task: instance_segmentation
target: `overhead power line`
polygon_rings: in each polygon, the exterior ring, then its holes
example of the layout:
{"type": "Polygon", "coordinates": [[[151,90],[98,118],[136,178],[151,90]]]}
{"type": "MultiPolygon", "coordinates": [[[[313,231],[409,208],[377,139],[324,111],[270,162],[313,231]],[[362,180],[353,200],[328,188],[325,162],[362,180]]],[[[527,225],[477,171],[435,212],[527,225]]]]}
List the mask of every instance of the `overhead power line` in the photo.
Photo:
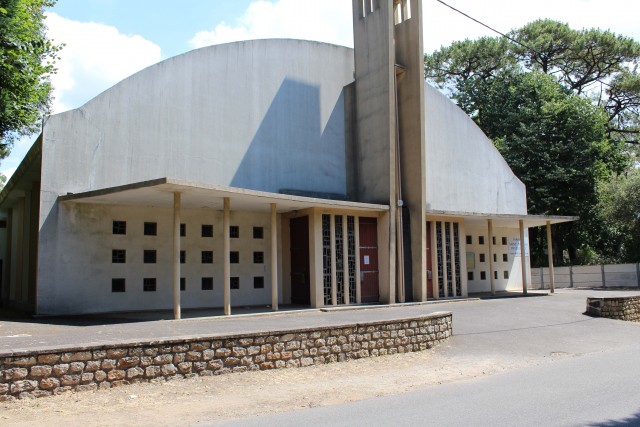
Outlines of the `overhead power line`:
{"type": "MultiPolygon", "coordinates": [[[[473,17],[462,11],[452,6],[441,0],[436,0],[436,1],[460,14],[471,20],[509,40],[514,43],[532,51],[533,52],[542,57],[543,55],[542,53],[531,47],[494,28],[473,17]]],[[[604,85],[610,87],[614,87],[608,83],[602,81],[598,79],[593,80],[596,81],[604,85]]]]}

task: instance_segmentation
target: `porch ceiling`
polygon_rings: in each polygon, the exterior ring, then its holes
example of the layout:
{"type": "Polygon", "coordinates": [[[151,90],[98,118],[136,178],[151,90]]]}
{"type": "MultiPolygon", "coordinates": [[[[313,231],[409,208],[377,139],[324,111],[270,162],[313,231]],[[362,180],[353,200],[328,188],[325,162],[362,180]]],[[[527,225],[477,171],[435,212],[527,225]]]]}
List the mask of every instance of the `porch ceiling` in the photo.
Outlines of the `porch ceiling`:
{"type": "Polygon", "coordinates": [[[173,204],[173,192],[181,192],[181,208],[186,209],[204,209],[223,210],[223,199],[228,196],[231,200],[231,209],[239,211],[253,211],[270,212],[270,203],[276,203],[278,212],[286,212],[316,207],[350,210],[368,212],[380,212],[389,210],[389,206],[288,195],[236,188],[232,187],[165,178],[161,178],[156,180],[146,181],[81,193],[69,194],[59,197],[60,202],[120,205],[127,205],[172,208],[173,204]]]}
{"type": "Polygon", "coordinates": [[[493,227],[514,228],[519,228],[519,220],[523,220],[524,226],[528,228],[533,227],[545,226],[548,222],[555,224],[576,221],[580,218],[576,216],[556,216],[538,215],[498,214],[475,213],[465,212],[433,211],[427,210],[426,214],[428,220],[431,217],[442,217],[454,219],[464,219],[465,224],[486,226],[488,218],[493,221],[493,227]]]}

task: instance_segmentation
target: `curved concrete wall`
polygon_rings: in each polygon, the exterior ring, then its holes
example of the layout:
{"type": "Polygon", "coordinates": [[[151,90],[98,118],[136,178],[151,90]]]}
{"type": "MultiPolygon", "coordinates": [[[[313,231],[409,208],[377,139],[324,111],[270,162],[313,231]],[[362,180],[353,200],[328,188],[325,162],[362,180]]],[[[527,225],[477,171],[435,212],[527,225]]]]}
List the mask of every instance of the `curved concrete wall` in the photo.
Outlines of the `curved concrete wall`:
{"type": "Polygon", "coordinates": [[[425,157],[427,210],[500,214],[526,214],[526,190],[524,185],[513,173],[493,144],[463,111],[431,85],[425,83],[425,124],[426,128],[425,157]]]}
{"type": "Polygon", "coordinates": [[[59,194],[85,191],[167,176],[177,178],[273,192],[285,189],[346,194],[343,87],[353,81],[353,53],[351,49],[322,43],[292,40],[257,40],[207,47],[166,60],[127,78],[78,109],[50,117],[44,130],[42,178],[43,190],[59,194]]]}

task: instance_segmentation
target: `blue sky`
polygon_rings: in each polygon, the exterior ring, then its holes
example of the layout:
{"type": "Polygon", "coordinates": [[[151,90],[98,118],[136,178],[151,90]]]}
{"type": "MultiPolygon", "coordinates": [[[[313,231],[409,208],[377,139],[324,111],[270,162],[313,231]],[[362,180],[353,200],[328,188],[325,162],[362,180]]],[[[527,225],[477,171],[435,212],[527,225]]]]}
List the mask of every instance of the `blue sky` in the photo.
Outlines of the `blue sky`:
{"type": "MultiPolygon", "coordinates": [[[[53,114],[78,107],[127,76],[164,59],[204,46],[246,39],[279,37],[315,40],[348,46],[352,45],[350,0],[186,0],[182,2],[163,0],[60,0],[48,11],[47,22],[50,37],[58,43],[65,43],[58,62],[58,72],[53,78],[53,114]]],[[[603,28],[640,40],[640,0],[444,0],[457,8],[503,32],[540,18],[549,18],[569,23],[572,28],[603,28]]],[[[453,41],[495,34],[434,0],[422,0],[424,20],[424,44],[427,53],[453,41]]],[[[0,162],[0,171],[10,177],[35,139],[35,135],[17,141],[10,156],[0,162]]]]}

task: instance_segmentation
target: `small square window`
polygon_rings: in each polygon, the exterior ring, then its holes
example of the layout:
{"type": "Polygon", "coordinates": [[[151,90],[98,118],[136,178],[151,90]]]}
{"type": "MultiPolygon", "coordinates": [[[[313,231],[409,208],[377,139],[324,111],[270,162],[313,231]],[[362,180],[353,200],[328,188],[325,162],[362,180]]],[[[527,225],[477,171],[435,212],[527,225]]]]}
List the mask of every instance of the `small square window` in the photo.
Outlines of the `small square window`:
{"type": "Polygon", "coordinates": [[[0,228],[3,229],[7,228],[7,220],[0,220],[0,228]]]}
{"type": "Polygon", "coordinates": [[[125,279],[123,278],[116,278],[112,279],[112,292],[125,292],[125,279]]]}
{"type": "Polygon", "coordinates": [[[503,277],[504,279],[508,279],[509,277],[509,273],[506,269],[504,272],[503,270],[503,277]]]}
{"type": "Polygon", "coordinates": [[[143,257],[143,262],[146,263],[156,263],[157,261],[157,251],[155,250],[144,250],[143,257]]]}
{"type": "Polygon", "coordinates": [[[213,251],[202,251],[201,254],[201,262],[204,264],[212,264],[213,262],[213,251]]]}
{"type": "Polygon", "coordinates": [[[239,252],[237,251],[231,251],[229,255],[230,259],[230,263],[234,264],[238,264],[239,262],[239,252]]]}
{"type": "Polygon", "coordinates": [[[498,279],[498,272],[496,271],[494,271],[494,279],[498,280],[496,279],[498,279]]]}
{"type": "Polygon", "coordinates": [[[180,262],[181,264],[185,264],[186,262],[186,251],[184,250],[180,250],[179,259],[180,257],[180,262]]]}
{"type": "Polygon", "coordinates": [[[204,290],[213,290],[213,277],[203,277],[201,280],[201,289],[204,290]]]}
{"type": "Polygon", "coordinates": [[[240,284],[239,277],[231,277],[230,280],[230,289],[232,289],[236,290],[240,288],[240,284]]]}
{"type": "Polygon", "coordinates": [[[264,228],[262,227],[253,226],[253,238],[256,239],[263,239],[264,237],[264,228]]]}
{"type": "Polygon", "coordinates": [[[180,277],[180,291],[185,291],[186,289],[186,278],[182,277],[181,279],[180,277]]]}
{"type": "Polygon", "coordinates": [[[501,240],[502,245],[507,245],[507,237],[502,237],[501,240]]]}
{"type": "Polygon", "coordinates": [[[468,276],[468,280],[474,280],[474,273],[473,271],[469,271],[467,274],[468,276]]]}
{"type": "Polygon", "coordinates": [[[149,236],[156,236],[157,234],[157,223],[155,222],[144,222],[144,235],[149,236]]]}
{"type": "Polygon", "coordinates": [[[209,224],[203,224],[201,227],[201,237],[209,237],[209,238],[213,237],[213,225],[209,224]]]}
{"type": "Polygon", "coordinates": [[[496,245],[496,238],[494,235],[492,238],[492,244],[495,245],[496,245]]]}
{"type": "Polygon", "coordinates": [[[484,236],[478,236],[478,244],[483,245],[484,245],[484,236]]]}
{"type": "Polygon", "coordinates": [[[126,250],[118,249],[113,249],[112,252],[112,263],[126,263],[126,250]]]}
{"type": "Polygon", "coordinates": [[[485,255],[484,253],[480,253],[479,256],[479,262],[485,262],[485,255]]]}
{"type": "Polygon", "coordinates": [[[497,262],[497,254],[494,253],[493,256],[493,261],[496,262],[497,262]]]}
{"type": "Polygon", "coordinates": [[[118,221],[114,220],[112,226],[112,233],[115,235],[126,235],[126,221],[118,221]]]}
{"type": "Polygon", "coordinates": [[[508,262],[508,254],[503,254],[502,256],[503,262],[508,262]]]}
{"type": "Polygon", "coordinates": [[[263,264],[264,262],[264,252],[260,251],[258,252],[253,252],[253,260],[254,264],[263,264]]]}
{"type": "Polygon", "coordinates": [[[253,285],[254,289],[263,289],[264,287],[264,277],[260,276],[256,276],[255,278],[254,276],[254,283],[253,285]]]}
{"type": "Polygon", "coordinates": [[[480,279],[482,280],[486,280],[486,273],[485,271],[481,271],[480,274],[480,279]]]}
{"type": "Polygon", "coordinates": [[[180,235],[181,237],[185,237],[186,235],[186,224],[181,223],[180,226],[180,235]]]}
{"type": "Polygon", "coordinates": [[[239,238],[239,226],[235,226],[231,225],[229,229],[230,237],[231,238],[239,238]]]}
{"type": "Polygon", "coordinates": [[[471,235],[467,235],[466,238],[466,244],[471,245],[473,240],[471,235]]]}
{"type": "Polygon", "coordinates": [[[155,292],[156,290],[156,278],[144,278],[143,281],[143,291],[146,292],[155,292]]]}

